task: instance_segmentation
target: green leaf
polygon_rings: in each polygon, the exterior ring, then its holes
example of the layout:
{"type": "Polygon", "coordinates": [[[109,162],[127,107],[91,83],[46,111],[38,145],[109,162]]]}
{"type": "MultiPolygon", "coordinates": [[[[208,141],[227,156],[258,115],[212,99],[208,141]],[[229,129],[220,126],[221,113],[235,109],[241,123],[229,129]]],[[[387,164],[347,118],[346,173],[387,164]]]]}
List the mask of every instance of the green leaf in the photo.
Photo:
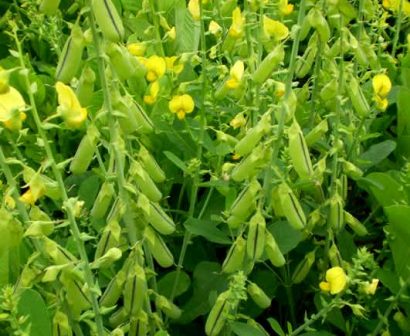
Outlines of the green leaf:
{"type": "Polygon", "coordinates": [[[397,96],[397,133],[399,136],[404,135],[410,135],[410,107],[408,103],[408,98],[410,95],[410,89],[405,87],[400,87],[397,96]]]}
{"type": "Polygon", "coordinates": [[[376,165],[382,161],[386,158],[395,150],[396,146],[396,142],[391,140],[387,140],[371,146],[370,148],[359,157],[358,164],[362,170],[366,170],[376,165]]]}
{"type": "Polygon", "coordinates": [[[221,292],[226,289],[227,283],[227,276],[221,273],[221,267],[218,263],[203,261],[198,264],[195,269],[193,275],[193,295],[183,307],[183,313],[178,322],[185,324],[190,322],[196,318],[209,312],[211,308],[209,301],[209,296],[211,292],[221,292]]]}
{"type": "Polygon", "coordinates": [[[78,195],[80,199],[84,201],[84,207],[87,209],[91,209],[99,191],[100,187],[100,181],[98,176],[94,175],[92,175],[84,180],[81,184],[79,190],[78,195]]]}
{"type": "Polygon", "coordinates": [[[388,241],[391,248],[394,262],[397,274],[404,279],[408,279],[410,276],[410,266],[409,262],[410,258],[410,249],[408,248],[410,240],[410,227],[408,223],[410,216],[410,206],[404,205],[393,205],[385,208],[385,211],[389,221],[390,225],[386,228],[389,233],[388,237],[388,241]]]}
{"type": "Polygon", "coordinates": [[[282,254],[286,254],[292,250],[302,241],[303,237],[302,233],[289,225],[287,221],[278,221],[268,228],[273,235],[282,253],[282,254]]]}
{"type": "Polygon", "coordinates": [[[201,236],[207,239],[208,241],[220,244],[225,244],[229,245],[232,243],[227,234],[217,228],[218,223],[213,221],[205,220],[201,220],[194,218],[190,218],[184,223],[184,227],[192,234],[201,236]]]}
{"type": "Polygon", "coordinates": [[[184,162],[180,159],[174,154],[173,153],[168,151],[164,151],[165,156],[173,163],[182,170],[182,171],[187,172],[187,167],[184,162]]]}
{"type": "Polygon", "coordinates": [[[22,293],[18,302],[17,311],[20,317],[26,316],[27,320],[22,326],[27,327],[30,323],[30,336],[52,336],[51,329],[51,322],[47,308],[46,304],[40,294],[36,291],[32,289],[25,289],[22,293]]]}
{"type": "Polygon", "coordinates": [[[281,327],[279,323],[276,319],[272,318],[268,318],[267,320],[269,323],[271,327],[276,333],[276,334],[280,336],[284,336],[286,335],[282,328],[281,327]]]}
{"type": "Polygon", "coordinates": [[[186,8],[185,1],[179,1],[179,2],[176,8],[175,17],[176,37],[177,51],[178,53],[191,52],[197,52],[200,38],[200,26],[199,22],[195,22],[189,12],[186,8]]]}
{"type": "MultiPolygon", "coordinates": [[[[157,285],[158,287],[158,293],[169,298],[172,292],[175,279],[176,279],[177,271],[173,271],[168,273],[159,280],[157,285]]],[[[178,281],[175,292],[175,297],[176,297],[184,293],[189,289],[191,282],[190,278],[186,272],[180,271],[178,281]]]]}
{"type": "Polygon", "coordinates": [[[387,173],[379,173],[375,172],[368,175],[360,181],[366,183],[372,194],[376,199],[383,207],[399,203],[408,202],[406,193],[402,184],[392,177],[393,172],[387,173]]]}
{"type": "Polygon", "coordinates": [[[257,328],[251,325],[241,322],[233,322],[231,325],[232,330],[236,335],[241,336],[265,336],[267,335],[257,328]]]}

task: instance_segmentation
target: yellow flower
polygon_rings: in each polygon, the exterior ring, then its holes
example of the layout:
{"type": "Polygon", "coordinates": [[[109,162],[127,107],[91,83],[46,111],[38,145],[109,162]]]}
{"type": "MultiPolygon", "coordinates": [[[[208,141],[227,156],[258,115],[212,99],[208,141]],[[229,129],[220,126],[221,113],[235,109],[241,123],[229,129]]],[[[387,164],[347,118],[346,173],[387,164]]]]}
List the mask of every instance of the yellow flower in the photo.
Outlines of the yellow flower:
{"type": "Polygon", "coordinates": [[[143,63],[147,69],[146,79],[151,82],[155,81],[164,75],[166,70],[166,63],[164,59],[164,58],[154,55],[146,59],[140,59],[144,62],[143,63]]]}
{"type": "Polygon", "coordinates": [[[341,267],[337,266],[331,268],[327,270],[325,277],[326,281],[319,284],[319,286],[321,290],[326,292],[330,292],[332,295],[337,294],[344,290],[346,286],[347,282],[347,277],[344,271],[341,267]]]}
{"type": "Polygon", "coordinates": [[[374,98],[374,100],[376,104],[377,109],[381,111],[385,111],[387,109],[388,105],[388,100],[385,98],[380,97],[379,95],[375,95],[374,98]]]}
{"type": "Polygon", "coordinates": [[[167,70],[168,70],[175,73],[175,74],[179,74],[183,71],[184,67],[184,65],[183,63],[179,63],[175,64],[176,61],[178,57],[176,56],[172,56],[170,57],[165,57],[166,66],[167,70]]]}
{"type": "Polygon", "coordinates": [[[195,21],[199,21],[200,19],[200,11],[199,0],[190,0],[188,4],[188,10],[192,16],[195,21]]]}
{"type": "Polygon", "coordinates": [[[3,94],[8,92],[9,90],[9,79],[10,71],[4,70],[0,65],[0,94],[3,94]]]}
{"type": "Polygon", "coordinates": [[[130,53],[135,56],[143,56],[146,50],[146,46],[145,44],[140,42],[135,42],[137,43],[131,43],[127,45],[127,48],[130,53]]]}
{"type": "Polygon", "coordinates": [[[231,37],[235,38],[239,38],[243,35],[245,19],[244,18],[239,7],[237,7],[233,10],[232,15],[232,23],[229,29],[228,33],[231,37]]]}
{"type": "Polygon", "coordinates": [[[243,113],[238,113],[230,122],[230,126],[234,128],[235,129],[242,127],[246,124],[246,120],[243,113]]]}
{"type": "Polygon", "coordinates": [[[172,113],[175,113],[180,120],[184,119],[186,114],[193,112],[194,108],[195,107],[194,102],[191,96],[187,94],[183,94],[183,95],[174,96],[169,103],[169,108],[172,113]]]}
{"type": "Polygon", "coordinates": [[[275,82],[275,90],[274,92],[275,96],[279,98],[284,96],[286,89],[285,84],[282,82],[275,82]]]}
{"type": "Polygon", "coordinates": [[[221,33],[222,32],[222,28],[216,21],[212,20],[211,21],[209,24],[208,30],[212,35],[219,36],[221,33]]]}
{"type": "Polygon", "coordinates": [[[280,12],[284,15],[288,15],[292,13],[294,8],[294,5],[292,4],[288,4],[288,0],[280,0],[279,4],[279,8],[280,12]]]}
{"type": "Polygon", "coordinates": [[[166,34],[171,40],[175,40],[176,38],[176,30],[175,26],[171,28],[166,34]]]}
{"type": "Polygon", "coordinates": [[[36,173],[31,179],[28,183],[29,187],[26,192],[22,195],[19,197],[20,201],[26,204],[30,205],[34,205],[37,200],[45,194],[45,186],[40,176],[40,174],[36,173]]]}
{"type": "Polygon", "coordinates": [[[87,118],[87,109],[82,107],[81,106],[73,90],[68,86],[61,82],[57,82],[55,86],[57,92],[59,105],[57,111],[58,111],[68,127],[73,128],[80,128],[87,118]]]}
{"type": "MultiPolygon", "coordinates": [[[[400,7],[400,4],[401,0],[383,0],[383,7],[390,10],[395,11],[399,11],[400,7]]],[[[410,2],[406,0],[403,0],[403,5],[402,9],[404,14],[406,15],[410,15],[410,2]]]]}
{"type": "Polygon", "coordinates": [[[230,76],[226,83],[226,86],[230,89],[235,89],[239,87],[241,83],[244,72],[244,65],[243,61],[239,60],[237,60],[231,69],[230,72],[230,76]]]}
{"type": "Polygon", "coordinates": [[[379,281],[379,279],[372,279],[372,281],[371,283],[367,283],[365,287],[364,288],[365,293],[369,295],[374,295],[376,291],[379,281]]]}
{"type": "Polygon", "coordinates": [[[144,102],[149,105],[151,105],[155,103],[159,92],[160,86],[159,88],[159,83],[160,82],[156,81],[152,83],[151,83],[148,90],[149,90],[149,95],[144,96],[144,102]]]}
{"type": "Polygon", "coordinates": [[[20,130],[22,126],[22,121],[26,120],[26,114],[22,111],[25,107],[25,102],[23,98],[19,92],[14,88],[9,86],[7,91],[0,95],[0,122],[2,122],[7,129],[14,130],[20,130]]]}
{"type": "Polygon", "coordinates": [[[280,22],[275,20],[271,19],[265,15],[264,14],[263,21],[263,29],[265,36],[272,40],[272,37],[275,41],[279,41],[283,40],[288,37],[289,33],[289,30],[287,26],[280,22]]]}
{"type": "Polygon", "coordinates": [[[379,74],[375,76],[374,75],[372,82],[374,93],[381,98],[386,98],[389,93],[391,90],[392,85],[390,80],[388,76],[384,74],[379,74]]]}

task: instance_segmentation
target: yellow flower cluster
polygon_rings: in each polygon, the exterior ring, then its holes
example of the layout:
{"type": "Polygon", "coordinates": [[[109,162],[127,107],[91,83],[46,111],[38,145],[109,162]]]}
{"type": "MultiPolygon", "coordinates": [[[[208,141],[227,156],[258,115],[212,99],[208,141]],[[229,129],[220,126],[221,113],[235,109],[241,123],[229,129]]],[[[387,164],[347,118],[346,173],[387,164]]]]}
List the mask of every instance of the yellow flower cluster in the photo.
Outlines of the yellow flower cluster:
{"type": "Polygon", "coordinates": [[[193,100],[191,96],[187,94],[182,94],[184,95],[178,95],[173,97],[169,103],[169,108],[172,113],[175,113],[180,120],[184,119],[186,114],[192,113],[194,109],[195,105],[193,100]]]}
{"type": "Polygon", "coordinates": [[[377,108],[382,111],[385,111],[388,105],[388,102],[387,97],[390,91],[391,91],[392,85],[390,80],[388,76],[384,74],[379,74],[375,76],[374,75],[372,82],[373,89],[374,93],[374,100],[376,103],[377,108]]]}
{"type": "Polygon", "coordinates": [[[343,291],[346,286],[347,282],[347,276],[344,270],[340,267],[336,266],[331,268],[326,271],[325,280],[327,281],[324,281],[320,282],[319,286],[322,291],[329,292],[333,295],[337,294],[343,291]]]}
{"type": "MultiPolygon", "coordinates": [[[[389,10],[394,11],[398,11],[400,10],[401,0],[383,0],[383,7],[389,10]]],[[[403,0],[402,3],[402,12],[406,15],[410,15],[410,2],[407,0],[403,0]]]]}
{"type": "Polygon", "coordinates": [[[230,71],[230,76],[225,85],[229,89],[235,89],[239,87],[242,81],[243,76],[244,72],[244,65],[243,61],[239,60],[238,59],[233,66],[230,71]]]}

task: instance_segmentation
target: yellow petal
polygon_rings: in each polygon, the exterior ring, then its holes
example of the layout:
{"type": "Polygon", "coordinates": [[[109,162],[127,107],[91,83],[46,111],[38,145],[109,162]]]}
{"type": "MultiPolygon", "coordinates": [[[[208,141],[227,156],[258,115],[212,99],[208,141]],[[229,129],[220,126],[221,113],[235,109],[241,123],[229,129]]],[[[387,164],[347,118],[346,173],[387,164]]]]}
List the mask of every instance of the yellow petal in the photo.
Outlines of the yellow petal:
{"type": "Polygon", "coordinates": [[[327,282],[323,282],[323,281],[319,283],[319,286],[321,290],[325,292],[329,292],[330,290],[330,284],[327,282]]]}
{"type": "Polygon", "coordinates": [[[168,37],[172,40],[175,40],[176,38],[176,30],[175,26],[171,28],[167,33],[168,37]]]}
{"type": "Polygon", "coordinates": [[[392,85],[390,80],[388,76],[384,74],[379,74],[375,76],[374,76],[372,81],[373,89],[376,95],[377,95],[383,98],[387,97],[387,96],[391,90],[392,85]]]}
{"type": "Polygon", "coordinates": [[[384,111],[387,109],[388,105],[388,100],[385,98],[379,97],[381,96],[376,95],[375,97],[374,95],[374,101],[375,99],[377,109],[383,112],[384,111]]]}
{"type": "Polygon", "coordinates": [[[128,45],[127,46],[128,51],[133,55],[136,56],[143,56],[146,50],[146,45],[143,43],[138,42],[136,43],[132,43],[128,45]]]}
{"type": "Polygon", "coordinates": [[[37,200],[34,196],[31,190],[32,189],[28,189],[23,195],[21,195],[19,199],[22,203],[30,205],[34,205],[37,200]]]}
{"type": "Polygon", "coordinates": [[[239,60],[238,61],[237,60],[232,68],[231,67],[230,74],[231,78],[236,79],[238,82],[241,81],[244,73],[244,65],[243,61],[239,60]]]}
{"type": "Polygon", "coordinates": [[[372,279],[372,282],[365,287],[365,293],[369,295],[374,295],[376,291],[379,281],[379,279],[372,279]]]}
{"type": "Polygon", "coordinates": [[[220,34],[222,32],[222,28],[216,21],[212,20],[209,24],[209,26],[208,31],[212,34],[216,36],[220,34]]]}
{"type": "Polygon", "coordinates": [[[288,15],[292,13],[294,8],[294,5],[292,4],[288,4],[288,0],[280,0],[279,4],[279,8],[280,12],[284,15],[288,15]]]}
{"type": "Polygon", "coordinates": [[[156,80],[164,75],[166,70],[166,63],[164,58],[154,55],[152,56],[146,60],[145,65],[148,71],[146,76],[147,80],[152,82],[156,80]]]}
{"type": "Polygon", "coordinates": [[[194,109],[194,102],[191,96],[187,94],[185,94],[181,96],[182,106],[183,110],[187,113],[191,113],[194,109]]]}
{"type": "Polygon", "coordinates": [[[0,121],[4,122],[10,120],[15,114],[15,112],[19,111],[25,108],[25,103],[23,98],[19,92],[14,87],[9,87],[9,89],[6,93],[0,94],[0,121]]]}
{"type": "Polygon", "coordinates": [[[337,294],[341,292],[346,286],[347,282],[347,277],[344,271],[341,267],[338,266],[330,268],[331,269],[327,270],[326,275],[325,277],[330,286],[330,293],[333,294],[337,294]]]}
{"type": "Polygon", "coordinates": [[[289,30],[286,25],[278,21],[271,19],[265,15],[264,14],[263,21],[263,28],[264,32],[267,37],[272,38],[277,41],[279,41],[283,40],[288,37],[289,33],[289,30]]]}
{"type": "Polygon", "coordinates": [[[177,112],[177,116],[179,120],[183,120],[185,117],[185,113],[186,115],[185,111],[181,110],[177,112]]]}
{"type": "Polygon", "coordinates": [[[182,108],[182,103],[180,97],[181,96],[174,96],[169,103],[169,108],[171,112],[176,113],[182,108]]]}
{"type": "Polygon", "coordinates": [[[244,27],[245,20],[243,16],[239,7],[237,7],[233,10],[232,15],[232,24],[229,30],[229,35],[235,38],[238,38],[242,36],[244,27]]]}
{"type": "Polygon", "coordinates": [[[190,0],[188,4],[188,10],[192,16],[194,20],[199,21],[200,19],[200,11],[199,0],[190,0]]]}
{"type": "Polygon", "coordinates": [[[235,129],[242,127],[246,124],[246,120],[243,114],[244,113],[238,113],[230,122],[230,126],[234,128],[235,129]]]}

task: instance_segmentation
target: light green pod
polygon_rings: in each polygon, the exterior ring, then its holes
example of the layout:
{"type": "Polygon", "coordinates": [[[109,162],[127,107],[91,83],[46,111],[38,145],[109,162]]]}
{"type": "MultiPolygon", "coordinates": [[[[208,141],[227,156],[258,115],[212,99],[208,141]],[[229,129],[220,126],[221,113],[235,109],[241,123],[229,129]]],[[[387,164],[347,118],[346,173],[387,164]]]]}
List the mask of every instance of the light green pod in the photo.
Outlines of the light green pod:
{"type": "Polygon", "coordinates": [[[308,147],[311,146],[321,139],[323,138],[323,136],[329,131],[327,119],[324,119],[318,124],[305,136],[305,140],[308,147]]]}
{"type": "Polygon", "coordinates": [[[70,171],[75,175],[80,175],[86,172],[88,168],[91,163],[96,150],[98,141],[100,134],[98,130],[95,126],[91,124],[88,128],[87,132],[82,139],[70,165],[70,171]]]}
{"type": "Polygon", "coordinates": [[[347,91],[352,104],[355,111],[361,118],[364,118],[368,116],[370,112],[370,108],[369,105],[357,80],[354,76],[350,76],[350,80],[346,85],[346,89],[347,91]]]}
{"type": "Polygon", "coordinates": [[[123,291],[123,289],[127,276],[126,272],[124,270],[120,270],[109,283],[99,301],[100,306],[111,307],[115,305],[121,296],[123,291]]]}
{"type": "Polygon", "coordinates": [[[282,44],[279,44],[267,55],[259,65],[255,71],[252,77],[253,81],[261,85],[269,78],[274,70],[278,68],[280,64],[283,60],[285,56],[284,48],[282,44]]]}
{"type": "Polygon", "coordinates": [[[177,319],[181,317],[182,313],[181,309],[173,303],[166,298],[166,297],[161,295],[157,295],[155,301],[157,309],[158,308],[168,316],[169,318],[173,319],[177,319]]]}
{"type": "Polygon", "coordinates": [[[266,231],[265,236],[265,252],[273,266],[278,267],[282,267],[286,262],[286,261],[282,253],[279,248],[275,239],[272,234],[268,231],[266,231]]]}
{"type": "Polygon", "coordinates": [[[146,239],[151,252],[154,258],[160,266],[165,268],[170,267],[174,264],[174,259],[172,254],[162,239],[154,230],[148,226],[145,228],[144,235],[145,239],[146,239]]]}
{"type": "Polygon", "coordinates": [[[76,95],[82,107],[87,107],[90,103],[94,93],[94,86],[96,78],[95,72],[89,67],[87,65],[83,70],[81,75],[80,78],[78,86],[76,90],[76,95]]]}
{"type": "Polygon", "coordinates": [[[249,295],[256,304],[260,307],[264,309],[267,309],[271,304],[271,300],[263,290],[256,284],[252,282],[250,282],[250,283],[247,287],[247,291],[249,295]]]}
{"type": "Polygon", "coordinates": [[[263,161],[266,157],[267,152],[268,148],[261,144],[253,150],[254,151],[247,156],[242,159],[240,163],[235,166],[231,173],[231,177],[234,181],[239,182],[243,181],[254,176],[263,161]]]}
{"type": "Polygon", "coordinates": [[[97,244],[94,260],[96,260],[103,256],[108,250],[114,247],[118,247],[120,242],[121,231],[121,227],[116,219],[111,219],[108,223],[104,229],[100,239],[97,244]]]}
{"type": "Polygon", "coordinates": [[[112,183],[105,181],[102,185],[90,213],[91,217],[98,219],[104,217],[111,203],[114,193],[114,188],[112,184],[112,183]]]}
{"type": "Polygon", "coordinates": [[[330,199],[329,204],[329,209],[328,220],[330,227],[332,227],[335,231],[336,232],[340,232],[344,225],[344,220],[345,218],[343,206],[343,201],[339,195],[335,195],[330,199]]]}
{"type": "Polygon", "coordinates": [[[136,182],[141,192],[146,196],[153,202],[158,202],[162,199],[162,194],[157,187],[153,181],[150,176],[141,165],[138,161],[132,161],[130,168],[130,175],[136,182]]]}
{"type": "Polygon", "coordinates": [[[69,323],[69,321],[67,315],[60,311],[56,311],[53,318],[53,336],[72,336],[73,334],[72,329],[69,323]]]}
{"type": "Polygon", "coordinates": [[[164,172],[158,164],[156,160],[154,158],[145,147],[141,145],[138,155],[139,159],[141,160],[142,164],[154,182],[159,183],[164,182],[166,177],[164,172]]]}
{"type": "Polygon", "coordinates": [[[282,208],[287,219],[290,225],[297,230],[301,230],[305,228],[306,224],[306,217],[304,212],[298,200],[292,191],[286,183],[282,183],[279,187],[278,191],[281,203],[282,208]]]}
{"type": "Polygon", "coordinates": [[[167,235],[172,234],[176,228],[175,224],[172,219],[165,212],[160,205],[156,203],[150,202],[150,206],[149,211],[146,215],[147,220],[156,230],[162,234],[167,235]]]}
{"type": "Polygon", "coordinates": [[[258,211],[250,220],[248,228],[247,244],[246,249],[248,258],[254,261],[260,259],[263,253],[265,244],[265,238],[266,224],[265,219],[262,214],[258,211]]]}
{"type": "Polygon", "coordinates": [[[64,83],[69,83],[74,76],[76,75],[81,63],[84,47],[84,40],[83,33],[80,27],[75,24],[72,29],[71,34],[68,38],[63,48],[56,70],[56,79],[64,83]]]}
{"type": "Polygon", "coordinates": [[[222,292],[218,297],[207,318],[205,326],[205,332],[207,336],[216,336],[220,333],[226,322],[226,316],[229,311],[229,307],[227,299],[229,294],[228,292],[222,292]]]}
{"type": "Polygon", "coordinates": [[[248,211],[253,205],[256,198],[257,193],[260,191],[261,187],[257,180],[254,180],[246,186],[237,197],[231,206],[230,213],[240,219],[247,217],[248,211]]]}
{"type": "Polygon", "coordinates": [[[117,10],[111,0],[92,0],[92,10],[94,14],[97,23],[105,38],[113,42],[119,42],[123,40],[124,36],[124,27],[120,16],[117,10]]]}
{"type": "Polygon", "coordinates": [[[315,260],[315,251],[314,251],[307,253],[304,259],[298,264],[292,275],[292,283],[296,284],[300,283],[305,279],[309,272],[315,260]]]}
{"type": "Polygon", "coordinates": [[[299,125],[295,119],[291,126],[290,126],[288,130],[289,144],[289,152],[293,166],[300,178],[305,179],[310,178],[313,174],[313,168],[308,149],[305,139],[299,125]]]}
{"type": "Polygon", "coordinates": [[[235,241],[230,248],[226,257],[222,265],[222,272],[227,273],[233,273],[241,269],[244,260],[246,248],[246,241],[242,236],[238,236],[235,241]]]}
{"type": "Polygon", "coordinates": [[[146,296],[147,292],[147,288],[146,277],[144,269],[140,265],[135,265],[127,275],[127,277],[124,288],[124,306],[126,310],[130,317],[136,318],[139,314],[142,309],[146,296]]]}
{"type": "Polygon", "coordinates": [[[112,65],[120,80],[124,81],[129,79],[137,74],[137,69],[134,62],[132,60],[133,56],[129,52],[127,48],[122,45],[112,43],[108,46],[107,51],[110,61],[112,65]]]}
{"type": "Polygon", "coordinates": [[[60,2],[60,0],[42,0],[40,6],[40,12],[41,12],[47,15],[52,15],[56,13],[58,9],[60,2]]]}

